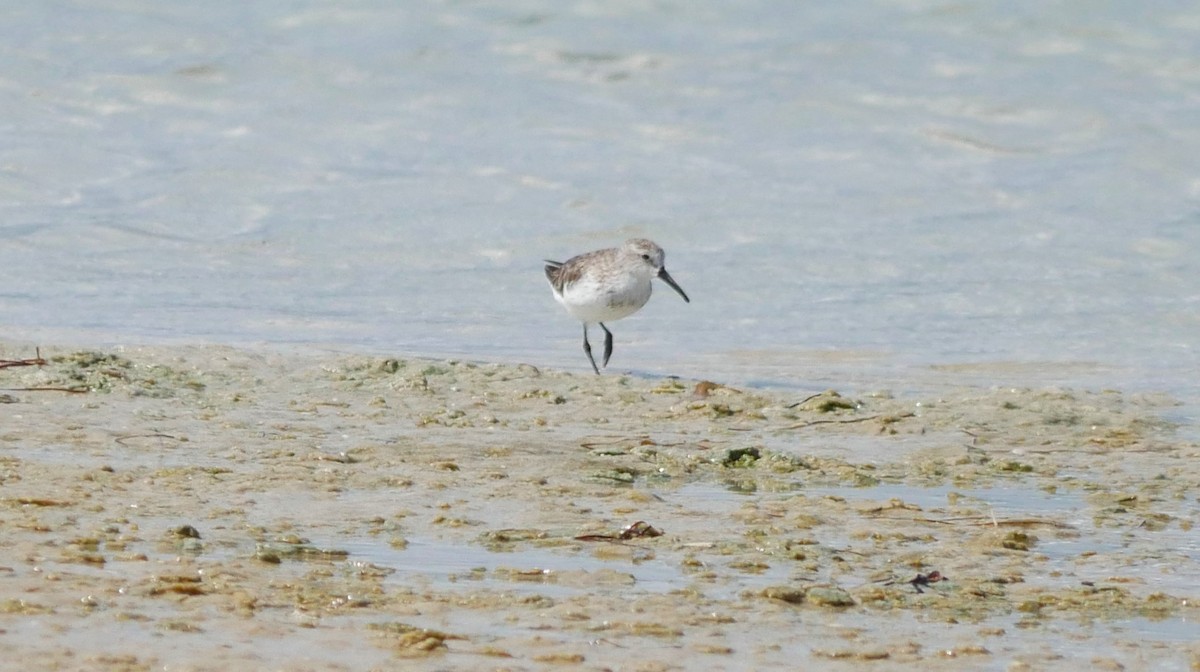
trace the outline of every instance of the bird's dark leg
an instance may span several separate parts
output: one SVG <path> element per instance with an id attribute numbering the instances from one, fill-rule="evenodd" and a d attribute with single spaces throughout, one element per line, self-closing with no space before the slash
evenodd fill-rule
<path id="1" fill-rule="evenodd" d="M 603 323 L 598 323 L 606 333 L 605 342 L 605 347 L 602 366 L 607 367 L 613 348 L 613 337 L 611 333 Z"/>
<path id="2" fill-rule="evenodd" d="M 599 369 L 597 366 L 593 357 L 592 351 L 587 334 L 587 325 L 586 321 L 583 325 L 584 336 L 583 347 L 596 374 L 599 375 Z"/>

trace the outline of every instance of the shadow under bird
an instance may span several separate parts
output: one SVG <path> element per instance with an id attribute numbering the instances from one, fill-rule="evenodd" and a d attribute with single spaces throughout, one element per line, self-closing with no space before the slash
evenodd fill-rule
<path id="1" fill-rule="evenodd" d="M 635 313 L 646 304 L 652 293 L 652 278 L 661 279 L 679 294 L 686 303 L 691 300 L 664 268 L 665 253 L 656 243 L 645 239 L 630 239 L 618 248 L 609 248 L 585 253 L 571 258 L 565 262 L 546 260 L 545 273 L 557 301 L 574 317 L 582 321 L 584 334 L 583 348 L 596 374 L 601 372 L 596 364 L 588 338 L 588 324 L 598 324 L 606 333 L 602 366 L 607 367 L 613 348 L 613 336 L 604 323 L 621 319 Z"/>

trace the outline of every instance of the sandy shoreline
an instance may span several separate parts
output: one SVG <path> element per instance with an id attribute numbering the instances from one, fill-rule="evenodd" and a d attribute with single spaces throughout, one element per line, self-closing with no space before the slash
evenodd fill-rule
<path id="1" fill-rule="evenodd" d="M 215 346 L 117 349 L 98 352 L 42 347 L 46 365 L 0 368 L 0 510 L 7 543 L 0 561 L 2 656 L 26 669 L 454 669 L 712 669 L 822 666 L 828 669 L 1060 669 L 1069 662 L 1107 669 L 1193 669 L 1200 664 L 1200 646 L 1193 642 L 1200 554 L 1195 537 L 1200 445 L 1177 439 L 1161 417 L 1174 403 L 1166 396 L 1105 391 L 955 388 L 920 397 L 797 395 L 733 389 L 714 382 L 571 374 L 522 366 L 243 350 Z M 616 538 L 638 520 L 663 534 Z M 33 358 L 33 351 L 0 346 L 4 359 Z"/>

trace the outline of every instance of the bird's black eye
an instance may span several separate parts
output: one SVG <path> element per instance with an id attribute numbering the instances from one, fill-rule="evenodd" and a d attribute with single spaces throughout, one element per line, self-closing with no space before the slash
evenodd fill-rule
<path id="1" fill-rule="evenodd" d="M 649 261 L 651 257 L 650 256 L 649 254 L 642 254 L 641 257 L 644 260 Z"/>

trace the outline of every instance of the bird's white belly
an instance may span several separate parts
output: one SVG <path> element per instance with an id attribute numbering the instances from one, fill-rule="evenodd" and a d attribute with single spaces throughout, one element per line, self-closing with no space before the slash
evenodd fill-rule
<path id="1" fill-rule="evenodd" d="M 623 283 L 616 286 L 589 281 L 586 277 L 563 288 L 562 296 L 555 294 L 555 297 L 573 317 L 585 322 L 605 322 L 618 320 L 632 314 L 645 305 L 651 295 L 652 287 L 649 281 Z"/>

